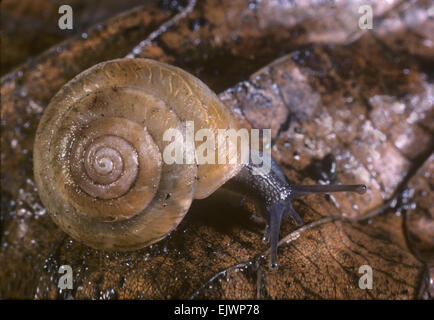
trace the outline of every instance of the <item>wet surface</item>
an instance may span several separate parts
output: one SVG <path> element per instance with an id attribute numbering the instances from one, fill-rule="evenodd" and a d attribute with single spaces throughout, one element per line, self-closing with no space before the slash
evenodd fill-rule
<path id="1" fill-rule="evenodd" d="M 46 52 L 2 78 L 1 161 L 2 205 L 1 209 L 0 298 L 117 299 L 216 298 L 365 298 L 404 299 L 432 297 L 433 239 L 432 185 L 433 115 L 434 100 L 432 38 L 432 18 L 428 17 L 428 1 L 389 1 L 376 8 L 377 24 L 371 33 L 361 33 L 351 23 L 350 6 L 330 7 L 330 2 L 294 1 L 289 2 L 203 1 L 198 4 L 193 12 L 143 50 L 139 55 L 171 63 L 195 74 L 214 89 L 245 127 L 272 128 L 273 155 L 293 182 L 311 184 L 319 182 L 364 183 L 369 187 L 366 195 L 307 196 L 293 203 L 305 222 L 319 224 L 298 232 L 289 219 L 282 226 L 281 237 L 290 236 L 291 242 L 279 248 L 280 266 L 277 271 L 268 270 L 266 259 L 260 258 L 267 248 L 261 241 L 263 225 L 252 220 L 248 210 L 232 207 L 218 199 L 197 201 L 175 232 L 152 247 L 129 253 L 109 253 L 91 249 L 71 239 L 54 224 L 40 202 L 34 185 L 31 158 L 34 135 L 41 113 L 54 93 L 74 75 L 100 61 L 126 55 L 139 41 L 176 13 L 167 3 L 144 11 L 139 10 L 91 28 L 85 38 L 78 36 Z M 74 289 L 61 292 L 57 289 L 58 269 L 63 264 L 70 264 L 74 271 Z M 364 264 L 372 265 L 374 272 L 374 289 L 367 291 L 358 289 L 358 268 Z"/>
<path id="2" fill-rule="evenodd" d="M 76 0 L 68 1 L 68 3 L 73 9 L 74 18 L 72 30 L 61 30 L 58 26 L 58 22 L 60 15 L 58 12 L 60 4 L 56 1 L 34 0 L 11 1 L 6 0 L 1 2 L 2 34 L 2 43 L 3 47 L 8 49 L 2 52 L 1 71 L 1 76 L 10 71 L 15 67 L 24 62 L 31 56 L 35 56 L 52 46 L 74 35 L 85 35 L 88 28 L 95 24 L 100 23 L 112 16 L 120 13 L 137 6 L 143 5 L 143 1 L 137 0 L 118 1 L 104 0 L 104 7 L 96 2 L 91 2 L 84 0 Z M 146 1 L 147 4 L 153 1 Z"/>

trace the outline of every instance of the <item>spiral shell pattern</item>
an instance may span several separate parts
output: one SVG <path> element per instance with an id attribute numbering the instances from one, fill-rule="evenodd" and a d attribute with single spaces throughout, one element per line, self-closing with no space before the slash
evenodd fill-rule
<path id="1" fill-rule="evenodd" d="M 163 134 L 168 128 L 177 129 L 184 135 L 184 120 L 194 121 L 197 130 L 201 128 L 221 129 L 238 128 L 238 124 L 229 111 L 201 81 L 178 68 L 147 59 L 120 59 L 101 63 L 85 71 L 66 84 L 53 98 L 43 115 L 37 131 L 34 149 L 34 172 L 41 199 L 57 224 L 72 237 L 93 247 L 108 250 L 131 250 L 143 247 L 163 238 L 178 225 L 188 210 L 193 199 L 207 196 L 239 171 L 240 165 L 227 165 L 165 164 L 162 158 L 162 152 L 169 142 L 163 140 Z"/>

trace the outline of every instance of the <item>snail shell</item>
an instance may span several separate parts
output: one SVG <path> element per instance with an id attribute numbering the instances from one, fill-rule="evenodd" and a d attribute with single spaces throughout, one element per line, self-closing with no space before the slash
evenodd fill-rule
<path id="1" fill-rule="evenodd" d="M 100 63 L 78 75 L 64 86 L 53 98 L 44 113 L 37 130 L 34 149 L 34 173 L 41 200 L 57 224 L 72 237 L 92 247 L 107 250 L 133 250 L 149 245 L 163 238 L 178 225 L 188 210 L 193 199 L 206 197 L 239 172 L 242 164 L 167 164 L 163 161 L 162 152 L 171 141 L 163 141 L 163 133 L 170 128 L 177 129 L 185 136 L 184 121 L 194 121 L 195 129 L 208 128 L 215 132 L 219 129 L 238 129 L 239 125 L 231 113 L 211 90 L 197 78 L 178 68 L 147 59 L 120 59 Z"/>

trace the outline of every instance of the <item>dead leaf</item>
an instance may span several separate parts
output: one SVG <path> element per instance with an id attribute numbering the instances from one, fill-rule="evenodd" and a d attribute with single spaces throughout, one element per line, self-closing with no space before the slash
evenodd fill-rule
<path id="1" fill-rule="evenodd" d="M 308 196 L 293 203 L 306 224 L 297 230 L 290 220 L 283 223 L 279 250 L 280 268 L 276 271 L 269 270 L 262 256 L 267 254 L 267 247 L 261 241 L 263 226 L 254 220 L 247 210 L 221 202 L 217 197 L 195 202 L 187 217 L 171 235 L 152 247 L 129 253 L 109 253 L 91 249 L 71 239 L 54 224 L 39 201 L 33 178 L 31 157 L 34 135 L 40 116 L 52 95 L 75 74 L 100 61 L 123 56 L 160 24 L 174 16 L 174 12 L 155 7 L 152 11 L 138 9 L 87 31 L 88 37 L 70 39 L 59 46 L 63 49 L 58 53 L 55 47 L 3 77 L 1 82 L 2 104 L 2 162 L 1 175 L 2 181 L 0 298 L 147 299 L 201 298 L 244 299 L 250 298 L 281 299 L 408 299 L 432 296 L 433 259 L 432 194 L 433 109 L 432 54 L 419 48 L 431 41 L 425 29 L 431 22 L 425 10 L 427 1 L 408 2 L 403 1 L 373 2 L 380 27 L 372 32 L 359 32 L 354 21 L 354 1 L 330 7 L 332 2 L 303 0 L 285 2 L 277 1 L 261 2 L 253 6 L 247 1 L 211 1 L 199 1 L 193 12 L 159 37 L 138 55 L 172 63 L 197 75 L 215 90 L 245 126 L 273 129 L 273 154 L 292 182 L 315 183 L 319 180 L 344 183 L 362 182 L 368 185 L 369 192 L 365 195 Z M 74 272 L 74 290 L 60 292 L 57 287 L 58 269 L 63 264 L 71 265 Z M 370 265 L 373 270 L 373 290 L 361 290 L 358 285 L 361 265 Z M 400 21 L 402 11 L 408 18 Z"/>

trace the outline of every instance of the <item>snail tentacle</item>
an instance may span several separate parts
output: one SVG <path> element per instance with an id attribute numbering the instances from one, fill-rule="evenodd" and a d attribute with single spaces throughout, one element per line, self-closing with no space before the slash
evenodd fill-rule
<path id="1" fill-rule="evenodd" d="M 238 175 L 226 183 L 223 187 L 240 194 L 249 197 L 256 202 L 265 204 L 261 213 L 264 215 L 266 222 L 263 239 L 264 243 L 269 243 L 270 247 L 270 268 L 278 268 L 278 257 L 277 252 L 281 221 L 285 217 L 291 217 L 297 226 L 303 225 L 303 220 L 293 207 L 291 202 L 296 198 L 305 194 L 318 193 L 341 192 L 355 192 L 360 194 L 366 191 L 366 185 L 295 185 L 291 184 L 275 160 L 271 157 L 271 168 L 270 172 L 264 172 L 260 175 L 253 175 L 255 165 L 250 163 L 243 167 Z"/>

